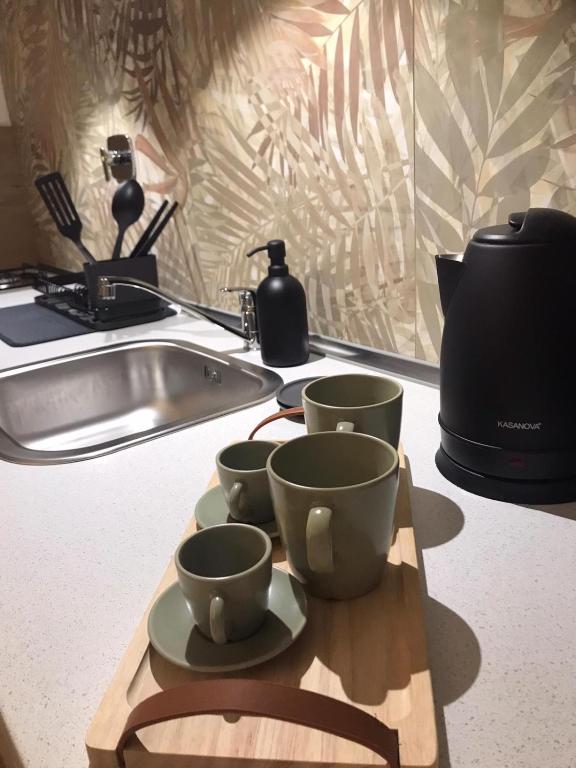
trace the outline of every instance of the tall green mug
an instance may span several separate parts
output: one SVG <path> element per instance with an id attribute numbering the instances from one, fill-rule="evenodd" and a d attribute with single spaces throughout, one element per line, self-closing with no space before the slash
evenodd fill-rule
<path id="1" fill-rule="evenodd" d="M 399 469 L 398 454 L 394 447 L 378 438 L 356 432 L 334 431 L 305 435 L 277 447 L 268 458 L 267 466 L 274 508 L 282 542 L 292 569 L 305 584 L 311 594 L 322 598 L 348 599 L 360 596 L 375 588 L 381 580 L 392 540 Z"/>
<path id="2" fill-rule="evenodd" d="M 364 374 L 343 374 L 320 378 L 308 384 L 302 391 L 302 401 L 307 429 L 311 433 L 346 429 L 374 436 L 383 440 L 398 448 L 402 416 L 403 388 L 397 381 L 388 377 Z"/>

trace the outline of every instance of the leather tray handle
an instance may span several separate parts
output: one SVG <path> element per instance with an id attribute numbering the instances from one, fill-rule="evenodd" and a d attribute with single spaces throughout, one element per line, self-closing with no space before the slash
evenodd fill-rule
<path id="1" fill-rule="evenodd" d="M 231 713 L 264 717 L 306 726 L 340 737 L 367 747 L 387 761 L 389 768 L 400 768 L 398 732 L 389 728 L 372 716 L 354 706 L 324 695 L 274 683 L 251 679 L 213 679 L 193 682 L 155 694 L 135 706 L 127 720 L 117 745 L 116 752 L 119 768 L 126 768 L 124 750 L 129 739 L 141 728 L 174 719 L 196 715 Z"/>
<path id="2" fill-rule="evenodd" d="M 293 416 L 304 416 L 304 411 L 303 407 L 299 406 L 297 407 L 289 408 L 281 410 L 264 419 L 253 429 L 248 438 L 248 440 L 252 440 L 257 432 L 266 425 L 277 420 Z"/>

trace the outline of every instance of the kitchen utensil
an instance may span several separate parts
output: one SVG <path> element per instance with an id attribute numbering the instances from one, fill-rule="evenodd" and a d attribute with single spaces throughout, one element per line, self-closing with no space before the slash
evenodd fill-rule
<path id="1" fill-rule="evenodd" d="M 138 182 L 134 179 L 129 179 L 118 187 L 114 194 L 112 204 L 112 214 L 118 225 L 118 235 L 113 249 L 112 260 L 116 260 L 120 258 L 124 235 L 127 229 L 139 220 L 144 208 L 144 193 L 142 188 Z"/>
<path id="2" fill-rule="evenodd" d="M 576 218 L 560 211 L 536 208 L 511 215 L 507 224 L 479 229 L 468 244 L 463 256 L 447 255 L 436 257 L 441 301 L 445 319 L 440 359 L 440 410 L 441 446 L 436 456 L 437 467 L 448 479 L 467 490 L 499 500 L 529 504 L 561 503 L 576 500 L 576 397 L 576 367 L 573 351 L 576 334 L 576 314 L 573 309 L 576 272 L 574 253 Z"/>
<path id="3" fill-rule="evenodd" d="M 137 256 L 145 256 L 150 250 L 174 214 L 178 206 L 178 202 L 174 202 L 162 220 L 158 224 L 141 247 L 136 255 Z"/>
<path id="4" fill-rule="evenodd" d="M 85 261 L 96 264 L 96 259 L 81 241 L 82 224 L 67 187 L 60 173 L 54 172 L 37 178 L 35 184 L 42 198 L 60 233 L 73 242 L 84 257 Z"/>
<path id="5" fill-rule="evenodd" d="M 274 515 L 266 467 L 267 458 L 277 446 L 277 443 L 265 441 L 243 441 L 223 448 L 216 456 L 216 466 L 225 500 L 229 508 L 230 514 L 237 522 L 258 524 L 268 522 L 274 519 Z"/>
<path id="6" fill-rule="evenodd" d="M 137 242 L 128 258 L 133 258 L 139 255 L 142 247 L 154 229 L 162 214 L 168 205 L 168 201 L 164 200 L 159 208 L 154 215 Z"/>
<path id="7" fill-rule="evenodd" d="M 207 528 L 227 523 L 237 522 L 231 515 L 221 486 L 219 485 L 203 494 L 197 502 L 194 513 L 198 529 Z M 254 524 L 268 535 L 271 539 L 278 538 L 279 534 L 277 524 L 275 518 L 266 522 L 258 524 Z"/>
<path id="8" fill-rule="evenodd" d="M 267 464 L 275 513 L 283 545 L 293 572 L 303 580 L 308 591 L 315 596 L 336 599 L 348 599 L 360 596 L 375 588 L 380 581 L 391 543 L 398 478 L 398 454 L 392 446 L 374 437 L 353 432 L 323 432 L 303 436 L 281 445 L 269 456 Z"/>
<path id="9" fill-rule="evenodd" d="M 151 644 L 160 655 L 176 665 L 199 672 L 220 673 L 243 669 L 260 664 L 274 657 L 290 646 L 305 628 L 307 617 L 307 603 L 304 589 L 292 575 L 273 567 L 272 572 L 267 611 L 261 627 L 248 638 L 223 645 L 218 645 L 207 638 L 199 631 L 178 584 L 174 584 L 160 596 L 151 610 L 148 622 L 148 631 Z"/>
<path id="10" fill-rule="evenodd" d="M 256 527 L 237 524 L 229 524 L 203 529 L 182 542 L 175 553 L 175 560 L 179 583 L 198 629 L 205 637 L 219 645 L 242 640 L 256 632 L 264 621 L 268 604 L 272 562 L 272 546 L 269 537 Z"/>
<path id="11" fill-rule="evenodd" d="M 401 768 L 420 766 L 438 767 L 438 744 L 418 559 L 410 508 L 409 475 L 401 453 L 400 485 L 397 500 L 395 533 L 386 574 L 377 589 L 354 601 L 309 600 L 310 609 L 305 633 L 285 653 L 242 674 L 252 679 L 240 681 L 236 675 L 223 681 L 169 663 L 151 646 L 146 626 L 151 608 L 146 609 L 92 720 L 86 739 L 90 768 L 109 768 L 118 764 L 120 750 L 128 766 L 140 765 L 144 754 L 148 768 L 205 768 L 207 761 L 214 768 L 230 768 L 232 754 L 237 764 L 315 768 L 333 768 L 340 765 L 375 768 L 375 754 L 342 738 L 335 738 L 287 723 L 261 719 L 271 712 L 268 699 L 259 689 L 270 687 L 270 681 L 280 685 L 283 700 L 289 698 L 299 722 L 318 727 L 313 715 L 322 712 L 327 729 L 342 722 L 328 705 L 343 705 L 349 714 L 343 720 L 350 726 L 359 706 L 383 728 L 392 728 L 399 743 Z M 221 706 L 231 706 L 231 696 L 220 687 L 223 682 L 233 685 L 237 712 L 254 714 L 249 705 L 263 704 L 265 711 L 258 716 L 235 717 L 225 722 L 223 717 L 202 714 L 194 705 L 207 699 L 199 690 L 217 693 Z M 164 720 L 128 739 L 151 711 L 162 710 Z M 154 600 L 173 583 L 177 574 L 172 560 L 155 591 Z M 305 703 L 309 695 L 323 703 L 321 708 Z M 186 527 L 186 537 L 196 529 L 193 518 Z M 284 559 L 274 565 L 285 571 L 288 567 Z M 218 483 L 215 472 L 210 485 Z M 216 649 L 228 653 L 227 645 Z"/>
<path id="12" fill-rule="evenodd" d="M 301 393 L 307 431 L 311 433 L 334 430 L 339 423 L 347 422 L 352 424 L 355 431 L 371 435 L 398 447 L 400 432 L 402 412 L 403 389 L 397 381 L 386 377 L 363 374 L 345 374 L 320 378 L 307 385 Z"/>

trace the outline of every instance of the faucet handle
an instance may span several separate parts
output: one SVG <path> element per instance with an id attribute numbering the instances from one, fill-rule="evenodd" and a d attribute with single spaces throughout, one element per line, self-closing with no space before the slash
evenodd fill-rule
<path id="1" fill-rule="evenodd" d="M 253 289 L 246 287 L 220 287 L 220 293 L 238 293 L 242 310 L 247 309 L 253 309 L 255 305 L 255 292 Z"/>
<path id="2" fill-rule="evenodd" d="M 246 287 L 239 286 L 241 287 L 221 287 L 220 290 L 221 293 L 241 292 L 247 292 L 253 294 L 256 292 L 253 289 Z"/>

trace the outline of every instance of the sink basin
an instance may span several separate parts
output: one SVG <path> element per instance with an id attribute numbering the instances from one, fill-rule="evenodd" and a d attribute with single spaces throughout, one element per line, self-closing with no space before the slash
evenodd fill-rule
<path id="1" fill-rule="evenodd" d="M 283 380 L 275 373 L 186 342 L 178 341 L 153 340 L 123 343 L 15 368 L 0 372 L 0 457 L 13 462 L 29 464 L 47 464 L 72 462 L 106 454 L 272 398 Z"/>

